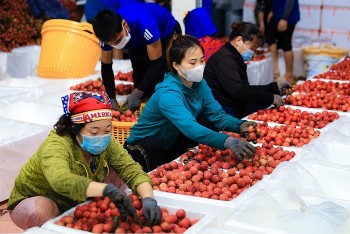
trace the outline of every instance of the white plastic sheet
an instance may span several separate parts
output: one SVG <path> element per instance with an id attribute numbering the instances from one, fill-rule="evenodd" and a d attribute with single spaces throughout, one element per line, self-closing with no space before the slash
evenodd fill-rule
<path id="1" fill-rule="evenodd" d="M 51 127 L 23 122 L 0 117 L 0 176 L 1 180 L 0 187 L 0 202 L 8 199 L 15 180 L 21 168 L 26 162 L 32 154 L 36 151 L 40 144 L 46 137 L 51 128 Z"/>
<path id="2" fill-rule="evenodd" d="M 232 214 L 227 220 L 224 225 L 228 227 L 244 227 L 252 232 L 274 233 L 318 233 L 323 230 L 334 233 L 343 233 L 348 230 L 350 223 L 349 217 L 350 211 L 350 202 L 341 200 L 331 199 L 327 197 L 322 197 L 315 193 L 313 193 L 308 190 L 284 186 L 282 183 L 278 184 L 271 183 L 259 191 L 250 199 L 245 201 L 235 208 Z M 322 225 L 318 222 L 322 220 Z"/>
<path id="3" fill-rule="evenodd" d="M 307 161 L 321 161 L 318 163 L 323 163 L 327 165 L 334 164 L 340 166 L 345 166 L 350 167 L 350 138 L 345 137 L 337 136 L 333 134 L 321 134 L 318 140 L 314 141 L 302 148 L 301 154 L 303 158 L 302 160 Z"/>
<path id="4" fill-rule="evenodd" d="M 299 233 L 311 232 L 324 233 L 337 232 L 344 223 L 349 217 L 349 211 L 345 208 L 331 201 L 326 201 L 319 204 L 313 204 L 309 206 L 305 206 L 298 210 L 286 210 L 279 213 L 277 217 L 277 227 L 281 229 L 285 229 L 292 232 Z"/>

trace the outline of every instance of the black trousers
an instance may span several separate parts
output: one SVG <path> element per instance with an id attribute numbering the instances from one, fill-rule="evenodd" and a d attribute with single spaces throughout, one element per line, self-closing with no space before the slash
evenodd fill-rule
<path id="1" fill-rule="evenodd" d="M 133 144 L 124 143 L 124 147 L 136 162 L 137 162 L 143 167 L 144 171 L 148 172 L 156 168 L 161 165 L 172 161 L 180 156 L 184 153 L 188 151 L 188 149 L 197 146 L 199 142 L 196 142 L 188 138 L 180 132 L 175 143 L 168 149 L 164 149 L 162 141 L 156 137 L 152 136 L 146 137 L 138 141 Z M 204 126 L 213 130 L 217 131 L 213 124 L 204 116 L 200 116 L 197 118 L 197 122 Z"/>
<path id="2" fill-rule="evenodd" d="M 147 49 L 147 45 L 134 49 L 128 49 L 128 57 L 130 58 L 133 70 L 133 74 L 134 86 L 138 87 L 148 69 L 151 65 L 151 61 L 149 59 Z M 161 41 L 162 45 L 162 56 L 164 57 L 163 62 L 160 69 L 163 71 L 156 74 L 155 80 L 157 80 L 157 84 L 163 80 L 165 72 L 167 72 L 168 68 L 166 62 L 166 49 L 172 36 L 176 34 L 181 34 L 181 29 L 180 25 L 177 21 L 173 33 L 170 37 L 166 39 Z M 146 90 L 142 90 L 145 92 L 145 97 L 150 96 L 154 93 L 156 83 Z"/>

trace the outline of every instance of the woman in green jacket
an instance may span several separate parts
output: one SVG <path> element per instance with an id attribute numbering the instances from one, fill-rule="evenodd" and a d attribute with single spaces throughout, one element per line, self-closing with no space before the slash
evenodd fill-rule
<path id="1" fill-rule="evenodd" d="M 128 153 L 111 135 L 111 122 L 112 118 L 111 107 L 111 102 L 106 93 L 76 92 L 61 98 L 65 113 L 59 119 L 45 141 L 40 146 L 37 151 L 22 168 L 16 180 L 8 202 L 8 207 L 12 219 L 16 225 L 23 229 L 41 225 L 48 220 L 86 200 L 91 197 L 106 196 L 116 204 L 123 219 L 128 215 L 136 217 L 136 211 L 129 197 L 112 183 L 106 183 L 106 177 L 115 177 L 119 176 L 133 192 L 142 197 L 143 213 L 149 225 L 159 224 L 161 217 L 161 210 L 153 196 L 153 192 L 150 178 L 142 169 L 140 165 L 134 161 Z"/>

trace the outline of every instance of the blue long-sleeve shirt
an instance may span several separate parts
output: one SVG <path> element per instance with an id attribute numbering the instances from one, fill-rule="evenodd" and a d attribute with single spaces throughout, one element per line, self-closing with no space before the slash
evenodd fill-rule
<path id="1" fill-rule="evenodd" d="M 125 142 L 132 144 L 139 140 L 148 136 L 152 136 L 161 139 L 164 149 L 167 149 L 174 144 L 180 132 L 190 139 L 194 141 L 220 149 L 224 149 L 224 142 L 228 135 L 209 129 L 197 123 L 196 118 L 201 114 L 207 117 L 218 129 L 228 131 L 239 132 L 239 126 L 243 121 L 226 114 L 222 109 L 221 105 L 215 100 L 205 80 L 194 84 L 192 88 L 185 85 L 178 76 L 171 73 L 166 73 L 164 80 L 156 86 L 156 91 L 147 103 L 139 119 L 138 123 L 133 126 L 129 137 Z"/>

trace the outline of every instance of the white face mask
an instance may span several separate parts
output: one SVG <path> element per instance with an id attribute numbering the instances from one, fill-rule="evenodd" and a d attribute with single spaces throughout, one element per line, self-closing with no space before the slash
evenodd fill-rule
<path id="1" fill-rule="evenodd" d="M 188 70 L 179 66 L 180 67 L 180 71 L 177 71 L 182 73 L 184 74 L 178 74 L 185 79 L 190 82 L 200 82 L 203 78 L 203 74 L 205 66 L 204 64 L 201 64 L 191 69 L 188 69 Z"/>
<path id="2" fill-rule="evenodd" d="M 114 48 L 119 49 L 123 49 L 129 41 L 131 39 L 131 35 L 128 31 L 128 30 L 123 27 L 125 26 L 122 26 L 123 30 L 125 31 L 125 35 L 121 41 L 116 45 L 109 45 L 112 46 Z"/>

